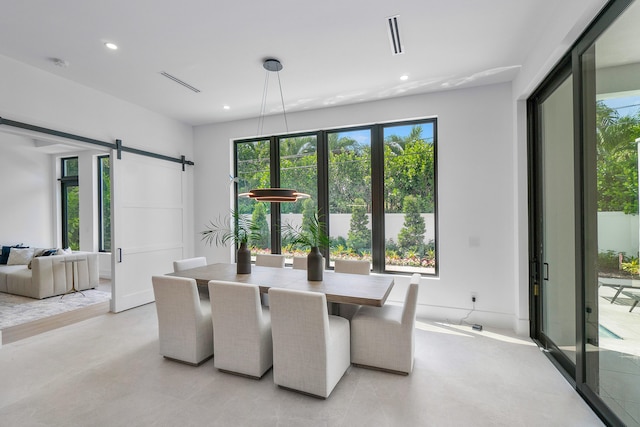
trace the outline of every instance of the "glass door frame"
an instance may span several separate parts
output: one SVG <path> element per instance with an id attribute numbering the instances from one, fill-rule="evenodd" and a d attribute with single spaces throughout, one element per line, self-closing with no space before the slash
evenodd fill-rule
<path id="1" fill-rule="evenodd" d="M 590 237 L 597 228 L 594 206 L 595 164 L 595 102 L 589 101 L 595 98 L 594 63 L 589 56 L 593 54 L 593 47 L 597 39 L 625 10 L 635 0 L 611 0 L 580 37 L 565 56 L 539 86 L 527 101 L 529 202 L 529 263 L 530 337 L 545 350 L 548 357 L 598 415 L 609 425 L 624 425 L 622 421 L 604 402 L 598 393 L 588 383 L 588 364 L 598 364 L 597 354 L 587 355 L 588 332 L 587 327 L 587 311 L 594 309 L 588 306 L 588 293 L 597 288 L 597 278 L 593 269 L 597 248 Z M 571 362 L 542 332 L 542 299 L 540 294 L 543 269 L 541 258 L 542 230 L 542 221 L 541 150 L 540 106 L 569 75 L 573 75 L 574 175 L 576 263 L 575 267 L 576 295 L 576 363 Z"/>
<path id="2" fill-rule="evenodd" d="M 541 109 L 544 102 L 549 99 L 564 82 L 573 75 L 570 58 L 566 56 L 553 70 L 533 95 L 527 100 L 528 130 L 529 219 L 529 248 L 530 260 L 529 281 L 530 323 L 530 335 L 536 342 L 549 355 L 552 362 L 557 365 L 570 382 L 575 386 L 575 378 L 576 366 L 544 332 L 543 323 L 543 315 L 544 287 L 542 283 L 544 279 L 543 237 L 544 229 L 543 224 L 544 212 L 543 181 L 542 124 Z M 575 247 L 575 259 L 580 260 L 581 219 L 576 208 L 574 218 L 576 242 Z M 574 128 L 574 184 L 580 182 L 578 163 Z M 580 276 L 579 265 L 576 261 L 575 272 L 577 280 Z M 574 206 L 579 206 L 579 201 L 577 196 L 574 201 Z M 576 319 L 576 331 L 578 331 L 578 319 Z M 576 296 L 579 293 L 576 285 Z M 576 284 L 581 281 L 576 280 Z"/>

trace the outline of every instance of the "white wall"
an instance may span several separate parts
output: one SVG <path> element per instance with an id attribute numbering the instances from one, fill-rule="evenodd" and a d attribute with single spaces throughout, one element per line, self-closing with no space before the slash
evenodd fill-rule
<path id="1" fill-rule="evenodd" d="M 287 115 L 291 132 L 378 122 L 438 116 L 438 202 L 440 278 L 423 278 L 419 299 L 420 315 L 457 322 L 471 310 L 471 292 L 477 293 L 476 311 L 467 320 L 512 328 L 514 315 L 514 247 L 511 235 L 513 228 L 513 159 L 511 93 L 509 84 L 489 86 L 393 99 Z M 196 230 L 201 230 L 208 220 L 228 211 L 231 196 L 229 182 L 232 162 L 231 139 L 251 136 L 256 128 L 257 119 L 195 128 L 195 155 L 205 167 L 196 167 L 196 213 L 195 218 Z M 209 262 L 231 260 L 229 248 L 207 247 L 200 242 L 196 246 L 196 255 L 207 255 Z M 267 117 L 264 133 L 285 131 L 281 116 Z M 395 275 L 397 283 L 390 300 L 402 300 L 408 278 Z"/>
<path id="2" fill-rule="evenodd" d="M 24 122 L 108 142 L 121 139 L 125 146 L 151 151 L 174 157 L 185 155 L 189 160 L 193 159 L 193 130 L 191 126 L 172 120 L 143 108 L 10 59 L 0 55 L 0 116 L 7 119 Z M 15 129 L 2 125 L 0 131 L 0 164 L 9 167 L 2 167 L 1 177 L 22 175 L 25 187 L 39 184 L 33 198 L 27 201 L 21 196 L 25 191 L 14 192 L 7 184 L 0 186 L 0 200 L 10 200 L 23 208 L 19 212 L 7 209 L 7 204 L 3 205 L 0 221 L 0 241 L 28 240 L 35 245 L 42 241 L 45 247 L 53 242 L 57 220 L 53 219 L 53 195 L 55 186 L 50 183 L 54 172 L 48 155 L 32 154 L 16 154 L 12 146 L 16 139 L 31 142 L 30 138 L 14 136 L 4 133 Z M 193 170 L 187 170 L 187 176 L 189 189 L 186 220 L 185 257 L 192 255 L 193 240 L 192 191 Z M 86 229 L 83 223 L 81 242 L 94 248 L 98 244 L 93 229 Z M 92 166 L 88 166 L 87 173 L 91 173 Z M 123 156 L 136 156 L 125 152 Z"/>
<path id="3" fill-rule="evenodd" d="M 517 255 L 515 261 L 515 275 L 512 279 L 516 285 L 514 294 L 515 318 L 514 329 L 518 334 L 525 335 L 529 334 L 529 301 L 528 210 L 527 137 L 526 100 L 560 60 L 607 2 L 607 0 L 564 0 L 555 3 L 554 19 L 540 24 L 545 26 L 531 52 L 523 52 L 524 58 L 521 69 L 512 86 L 514 127 L 513 139 L 515 143 L 512 162 L 515 167 L 512 179 L 515 183 L 513 213 L 514 217 L 513 244 Z"/>
<path id="4" fill-rule="evenodd" d="M 22 136 L 0 133 L 0 192 L 1 196 L 0 221 L 0 245 L 7 245 L 19 243 L 39 247 L 47 247 L 52 245 L 54 237 L 53 223 L 48 219 L 52 216 L 53 201 L 50 184 L 53 173 L 49 155 L 40 153 L 34 148 L 31 140 Z"/>

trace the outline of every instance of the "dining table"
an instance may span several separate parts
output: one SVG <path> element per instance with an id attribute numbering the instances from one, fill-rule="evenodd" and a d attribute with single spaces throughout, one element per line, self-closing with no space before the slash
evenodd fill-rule
<path id="1" fill-rule="evenodd" d="M 199 287 L 207 287 L 210 280 L 234 282 L 253 284 L 259 286 L 261 293 L 267 293 L 271 287 L 324 293 L 328 303 L 341 304 L 351 304 L 375 306 L 379 307 L 383 306 L 394 285 L 394 277 L 379 275 L 364 275 L 337 273 L 329 270 L 325 271 L 321 281 L 308 281 L 307 276 L 307 271 L 288 268 L 277 268 L 252 265 L 250 274 L 237 274 L 237 265 L 230 263 L 216 263 L 166 274 L 170 276 L 184 277 L 195 279 Z"/>

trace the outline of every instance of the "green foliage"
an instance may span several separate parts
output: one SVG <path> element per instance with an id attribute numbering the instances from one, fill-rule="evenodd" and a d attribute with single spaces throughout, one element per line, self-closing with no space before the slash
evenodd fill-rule
<path id="1" fill-rule="evenodd" d="M 414 253 L 420 256 L 424 251 L 424 237 L 426 230 L 425 222 L 421 215 L 421 210 L 417 199 L 414 195 L 409 195 L 404 198 L 404 208 L 405 218 L 404 225 L 398 236 L 398 246 L 403 252 L 409 254 Z"/>
<path id="2" fill-rule="evenodd" d="M 363 249 L 371 249 L 371 232 L 368 227 L 369 219 L 367 215 L 367 206 L 365 202 L 362 198 L 356 198 L 353 202 L 351 219 L 350 222 L 350 229 L 348 233 L 347 242 L 348 246 L 355 251 L 362 253 Z"/>
<path id="3" fill-rule="evenodd" d="M 617 111 L 607 106 L 600 100 L 597 104 L 597 173 L 598 211 L 621 211 L 628 214 L 638 214 L 638 168 L 637 147 L 634 142 L 636 138 L 640 137 L 640 116 L 620 116 Z"/>
<path id="4" fill-rule="evenodd" d="M 225 245 L 231 242 L 237 247 L 242 243 L 247 243 L 251 240 L 258 240 L 260 237 L 259 230 L 250 218 L 246 215 L 242 215 L 236 211 L 232 210 L 229 215 L 211 220 L 204 230 L 199 233 L 202 235 L 201 240 L 210 245 L 215 244 L 218 246 Z"/>
<path id="5" fill-rule="evenodd" d="M 434 144 L 422 137 L 422 126 L 413 126 L 411 133 L 405 138 L 399 138 L 393 134 L 385 140 L 385 191 L 386 195 L 385 202 L 385 212 L 390 213 L 396 213 L 403 212 L 403 206 L 404 198 L 408 195 L 413 195 L 417 197 L 420 204 L 420 210 L 425 213 L 434 212 L 435 177 Z"/>
<path id="6" fill-rule="evenodd" d="M 347 136 L 341 136 L 337 132 L 328 134 L 329 142 L 329 182 L 329 209 L 331 213 L 350 213 L 355 199 L 371 200 L 371 151 L 369 143 L 361 143 Z"/>
<path id="7" fill-rule="evenodd" d="M 108 252 L 111 251 L 111 192 L 110 169 L 110 156 L 100 157 L 101 171 L 101 177 L 102 213 L 103 245 L 103 249 Z"/>
<path id="8" fill-rule="evenodd" d="M 601 271 L 605 270 L 606 271 L 613 271 L 618 270 L 619 266 L 619 255 L 614 251 L 610 250 L 605 252 L 600 252 L 598 255 L 598 269 Z"/>
<path id="9" fill-rule="evenodd" d="M 638 275 L 639 273 L 639 262 L 637 257 L 633 257 L 628 260 L 629 261 L 623 262 L 621 263 L 621 267 L 623 271 L 625 271 L 633 275 Z"/>
<path id="10" fill-rule="evenodd" d="M 270 244 L 270 237 L 269 226 L 266 217 L 266 208 L 265 203 L 255 203 L 255 205 L 251 219 L 255 232 L 251 234 L 249 243 L 253 246 L 260 248 L 267 248 Z"/>
<path id="11" fill-rule="evenodd" d="M 80 226 L 79 213 L 79 187 L 76 185 L 66 187 L 66 205 L 67 218 L 66 216 L 67 224 L 67 245 L 73 250 L 79 250 L 79 230 Z M 76 163 L 76 170 L 77 168 L 77 161 Z"/>
<path id="12" fill-rule="evenodd" d="M 325 247 L 329 246 L 330 242 L 329 238 L 326 233 L 326 227 L 325 223 L 321 221 L 318 212 L 314 210 L 310 215 L 303 219 L 302 225 L 298 227 L 292 225 L 288 223 L 283 226 L 283 237 L 286 245 L 292 249 L 296 249 L 296 247 L 310 248 L 313 247 Z"/>

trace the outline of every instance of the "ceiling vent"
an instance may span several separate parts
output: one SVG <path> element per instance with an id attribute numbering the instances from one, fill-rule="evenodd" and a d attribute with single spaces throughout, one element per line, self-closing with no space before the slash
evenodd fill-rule
<path id="1" fill-rule="evenodd" d="M 391 45 L 392 55 L 398 55 L 404 53 L 404 50 L 401 43 L 398 20 L 399 16 L 398 15 L 387 18 L 390 41 Z"/>
<path id="2" fill-rule="evenodd" d="M 178 78 L 164 71 L 163 70 L 160 74 L 177 83 L 183 86 L 196 93 L 200 93 L 201 91 Z"/>

